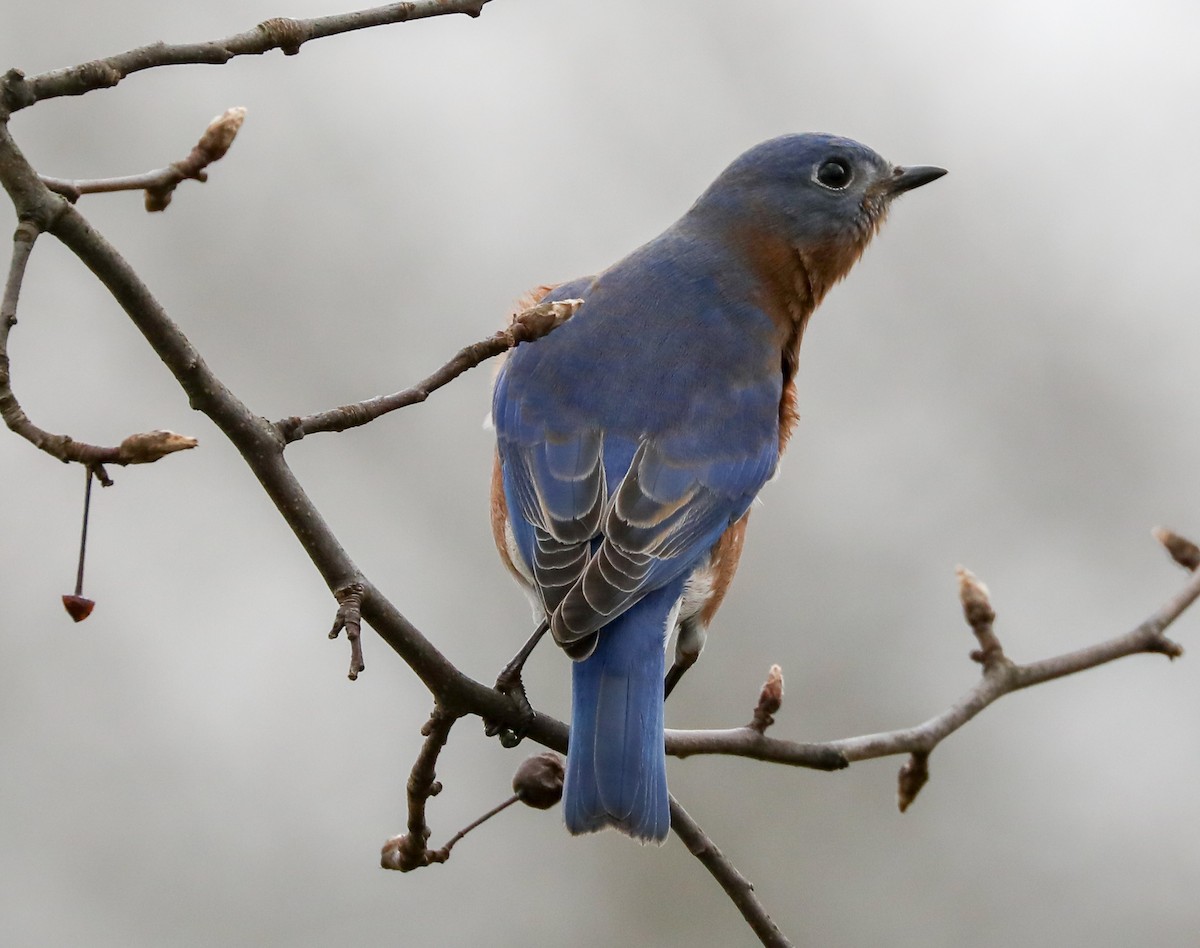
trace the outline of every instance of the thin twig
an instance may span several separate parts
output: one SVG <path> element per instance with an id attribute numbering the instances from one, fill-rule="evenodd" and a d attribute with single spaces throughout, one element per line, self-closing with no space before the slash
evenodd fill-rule
<path id="1" fill-rule="evenodd" d="M 1189 571 L 1195 571 L 1200 568 L 1200 546 L 1168 529 L 1161 527 L 1156 527 L 1151 534 L 1160 542 L 1175 562 Z"/>
<path id="2" fill-rule="evenodd" d="M 769 916 L 756 894 L 753 886 L 725 856 L 675 798 L 670 799 L 671 827 L 688 849 L 705 867 L 721 886 L 764 946 L 787 948 L 792 944 Z"/>
<path id="3" fill-rule="evenodd" d="M 914 727 L 819 743 L 801 743 L 765 737 L 750 727 L 716 730 L 667 730 L 666 745 L 668 753 L 680 757 L 702 754 L 731 755 L 814 769 L 837 769 L 852 762 L 900 754 L 927 753 L 1003 695 L 1080 672 L 1135 654 L 1156 653 L 1176 657 L 1183 653 L 1179 645 L 1165 637 L 1164 632 L 1200 595 L 1200 573 L 1196 573 L 1178 593 L 1129 633 L 1075 651 L 1022 665 L 1005 663 L 986 667 L 980 680 L 945 711 Z"/>
<path id="4" fill-rule="evenodd" d="M 94 475 L 92 468 L 87 467 L 85 477 L 85 491 L 77 572 L 74 593 L 75 597 L 81 597 L 83 593 L 84 574 L 92 489 L 92 483 Z"/>
<path id="5" fill-rule="evenodd" d="M 100 179 L 67 180 L 41 175 L 40 179 L 47 187 L 73 202 L 86 194 L 138 190 L 145 190 L 145 209 L 150 212 L 162 211 L 169 205 L 175 188 L 184 180 L 207 181 L 207 166 L 225 156 L 244 120 L 246 108 L 234 107 L 212 120 L 199 140 L 186 157 L 163 168 L 137 175 Z"/>
<path id="6" fill-rule="evenodd" d="M 389 412 L 425 401 L 430 394 L 486 360 L 502 354 L 522 342 L 532 341 L 550 332 L 571 318 L 582 304 L 582 299 L 537 304 L 516 316 L 510 326 L 481 341 L 463 348 L 450 360 L 421 382 L 405 390 L 303 417 L 294 416 L 277 422 L 276 426 L 284 440 L 289 443 L 314 433 L 341 431 L 366 424 Z"/>
<path id="7" fill-rule="evenodd" d="M 3 295 L 0 299 L 0 370 L 3 374 L 0 378 L 8 382 L 7 342 L 11 328 L 17 324 L 17 307 L 27 264 L 35 242 L 40 233 L 40 229 L 33 221 L 23 220 L 18 224 L 13 237 L 13 250 Z"/>
<path id="8" fill-rule="evenodd" d="M 426 819 L 426 801 L 441 791 L 441 784 L 436 779 L 436 765 L 439 754 L 447 741 L 451 730 L 459 716 L 436 704 L 430 718 L 421 729 L 425 739 L 412 769 L 407 786 L 407 832 L 386 842 L 381 851 L 381 867 L 406 872 L 439 860 L 435 858 L 436 851 L 428 850 L 427 841 L 431 832 Z"/>
<path id="9" fill-rule="evenodd" d="M 85 468 L 85 490 L 77 572 L 74 593 L 62 596 L 63 605 L 70 617 L 77 623 L 89 617 L 95 607 L 95 602 L 83 596 L 84 571 L 88 534 L 93 479 L 96 473 L 92 465 Z"/>
<path id="10" fill-rule="evenodd" d="M 488 0 L 412 0 L 412 2 L 394 3 L 354 12 L 306 19 L 275 18 L 264 21 L 251 29 L 216 41 L 188 44 L 155 43 L 102 59 L 28 78 L 19 70 L 9 70 L 0 86 L 0 104 L 11 113 L 48 98 L 79 95 L 98 89 L 113 87 L 132 73 L 164 66 L 195 64 L 223 64 L 238 56 L 262 54 L 278 48 L 288 55 L 295 55 L 306 41 L 353 31 L 441 15 L 463 14 L 476 18 Z"/>
<path id="11" fill-rule="evenodd" d="M 30 221 L 26 220 L 19 224 L 14 234 L 12 259 L 0 307 L 0 416 L 11 430 L 41 450 L 64 462 L 77 462 L 87 465 L 100 479 L 104 486 L 111 484 L 101 465 L 108 464 L 124 465 L 153 462 L 169 454 L 197 446 L 196 439 L 164 430 L 140 433 L 129 436 L 118 446 L 98 446 L 75 440 L 67 435 L 56 435 L 42 429 L 29 419 L 12 390 L 10 360 L 7 347 L 11 328 L 17 324 L 17 309 L 27 263 L 40 229 Z"/>
<path id="12" fill-rule="evenodd" d="M 0 413 L 10 428 L 16 431 L 25 417 L 11 389 L 10 378 L 10 365 L 7 348 L 10 331 L 17 323 L 17 309 L 27 264 L 40 230 L 32 221 L 24 220 L 18 224 L 13 237 L 13 248 L 9 270 L 0 304 Z"/>
<path id="13" fill-rule="evenodd" d="M 427 796 L 435 795 L 441 788 L 433 779 L 431 754 L 434 759 L 446 739 L 435 747 L 430 748 L 430 739 L 437 741 L 437 734 L 430 733 L 414 767 L 409 783 L 410 814 L 409 833 L 389 839 L 381 849 L 381 864 L 383 868 L 407 871 L 448 861 L 453 847 L 469 833 L 517 802 L 521 802 L 535 809 L 549 809 L 561 800 L 566 765 L 562 757 L 552 752 L 545 752 L 529 757 L 521 763 L 513 777 L 513 794 L 454 834 L 447 843 L 437 850 L 430 850 L 425 843 L 418 843 L 414 834 L 413 799 L 414 779 L 418 787 L 430 787 L 429 792 L 415 801 L 421 812 L 416 822 L 418 826 L 425 824 L 424 807 Z M 426 824 L 424 834 L 427 839 L 429 832 Z"/>
<path id="14" fill-rule="evenodd" d="M 430 861 L 444 862 L 449 858 L 450 852 L 456 843 L 466 836 L 470 832 L 520 800 L 519 796 L 515 793 L 454 834 L 448 842 L 436 852 L 436 858 Z"/>

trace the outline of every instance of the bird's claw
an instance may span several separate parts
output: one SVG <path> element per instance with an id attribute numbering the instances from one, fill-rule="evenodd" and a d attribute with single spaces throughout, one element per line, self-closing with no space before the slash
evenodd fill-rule
<path id="1" fill-rule="evenodd" d="M 507 748 L 517 747 L 525 737 L 534 717 L 534 711 L 527 697 L 519 669 L 506 668 L 498 677 L 495 684 L 495 690 L 508 697 L 512 703 L 520 722 L 514 727 L 496 721 L 484 719 L 485 734 L 490 737 L 498 736 L 501 745 Z"/>

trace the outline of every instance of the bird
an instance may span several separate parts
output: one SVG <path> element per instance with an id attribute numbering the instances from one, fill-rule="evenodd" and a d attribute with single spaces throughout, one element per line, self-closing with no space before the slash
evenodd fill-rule
<path id="1" fill-rule="evenodd" d="M 678 220 L 659 235 L 600 273 L 536 290 L 533 301 L 582 300 L 573 316 L 553 332 L 511 349 L 497 375 L 491 398 L 496 442 L 490 516 L 500 559 L 529 595 L 541 626 L 573 661 L 571 721 L 562 804 L 566 827 L 573 835 L 614 828 L 642 842 L 663 842 L 671 828 L 664 739 L 664 698 L 696 660 L 738 565 L 752 501 L 775 472 L 798 417 L 795 384 L 799 347 L 809 318 L 831 287 L 846 275 L 881 226 L 895 197 L 944 176 L 942 167 L 892 165 L 871 149 L 846 137 L 807 132 L 776 137 L 752 147 L 733 161 Z M 675 635 L 673 666 L 666 670 L 666 648 Z"/>

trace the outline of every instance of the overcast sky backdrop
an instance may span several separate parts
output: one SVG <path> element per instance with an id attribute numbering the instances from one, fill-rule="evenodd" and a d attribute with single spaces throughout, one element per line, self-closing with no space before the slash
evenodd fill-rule
<path id="1" fill-rule="evenodd" d="M 242 135 L 205 185 L 183 184 L 166 214 L 146 215 L 137 194 L 86 197 L 82 210 L 123 251 L 226 383 L 268 418 L 318 410 L 406 386 L 497 326 L 525 289 L 600 269 L 666 227 L 746 146 L 787 131 L 824 130 L 859 138 L 897 163 L 941 164 L 950 176 L 900 201 L 882 235 L 812 321 L 800 365 L 801 422 L 782 472 L 753 516 L 743 568 L 702 658 L 667 709 L 670 726 L 729 726 L 745 721 L 769 664 L 782 664 L 788 688 L 777 735 L 820 740 L 909 725 L 940 711 L 976 679 L 952 574 L 964 562 L 992 586 L 1001 639 L 1015 660 L 1040 658 L 1128 630 L 1184 582 L 1148 534 L 1160 522 L 1200 535 L 1200 332 L 1195 289 L 1200 236 L 1199 5 L 1186 2 L 845 3 L 495 0 L 480 19 L 444 18 L 313 42 L 301 52 L 138 74 L 109 91 L 47 103 L 13 117 L 12 130 L 39 171 L 64 178 L 130 174 L 182 158 L 211 117 L 236 104 L 249 109 Z M 11 343 L 15 391 L 37 424 L 99 444 L 159 426 L 198 436 L 201 448 L 148 467 L 112 471 L 117 485 L 96 495 L 86 592 L 99 602 L 91 620 L 72 626 L 58 600 L 72 586 L 83 473 L 1 437 L 0 940 L 9 945 L 750 945 L 742 919 L 677 840 L 644 849 L 615 834 L 570 839 L 557 812 L 511 811 L 462 842 L 448 864 L 403 877 L 377 869 L 378 846 L 403 826 L 404 785 L 431 702 L 413 674 L 369 633 L 362 679 L 346 681 L 347 646 L 324 639 L 335 605 L 238 455 L 186 399 L 111 298 L 49 237 L 36 247 Z M 1200 662 L 1143 656 L 1003 700 L 933 754 L 931 782 L 906 816 L 895 812 L 893 759 L 828 776 L 735 760 L 691 759 L 670 765 L 672 789 L 756 886 L 771 913 L 799 944 L 830 946 L 1183 946 L 1200 927 Z M 487 526 L 489 368 L 412 408 L 351 433 L 314 437 L 288 449 L 291 462 L 357 562 L 453 660 L 489 680 L 530 629 L 526 602 L 495 559 Z M 0 65 L 37 73 L 152 42 L 214 40 L 272 16 L 341 12 L 333 0 L 90 3 L 4 0 Z M 504 796 L 518 760 L 464 722 L 438 767 L 446 789 L 430 806 L 435 845 Z M 545 647 L 527 675 L 534 703 L 567 714 L 567 660 Z M 1196 655 L 1200 614 L 1190 614 L 1174 633 Z"/>

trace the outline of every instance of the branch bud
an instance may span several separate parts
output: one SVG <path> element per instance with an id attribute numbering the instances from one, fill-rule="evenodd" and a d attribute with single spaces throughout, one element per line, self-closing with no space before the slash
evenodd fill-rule
<path id="1" fill-rule="evenodd" d="M 986 585 L 964 566 L 957 566 L 956 573 L 959 585 L 959 597 L 962 604 L 965 617 L 972 629 L 977 629 L 983 625 L 989 625 L 995 621 L 995 613 L 990 601 L 990 593 Z"/>
<path id="2" fill-rule="evenodd" d="M 208 163 L 219 160 L 227 153 L 243 123 L 247 112 L 246 107 L 232 107 L 212 120 L 201 137 L 197 147 L 206 153 Z"/>
<path id="3" fill-rule="evenodd" d="M 513 318 L 512 323 L 506 331 L 513 345 L 523 342 L 532 341 L 545 335 L 571 318 L 583 304 L 583 299 L 570 299 L 568 300 L 540 303 L 523 311 Z"/>
<path id="4" fill-rule="evenodd" d="M 1001 646 L 992 628 L 996 615 L 990 601 L 990 594 L 985 584 L 970 571 L 960 565 L 956 569 L 959 586 L 959 596 L 965 617 L 980 645 L 980 649 L 973 651 L 970 657 L 982 665 L 986 671 L 1007 663 Z"/>
<path id="5" fill-rule="evenodd" d="M 122 441 L 118 448 L 118 463 L 123 464 L 150 463 L 158 460 L 168 454 L 196 447 L 199 443 L 195 438 L 160 429 L 131 435 Z"/>
<path id="6" fill-rule="evenodd" d="M 773 715 L 779 711 L 782 701 L 784 685 L 781 667 L 777 664 L 773 664 L 763 685 L 750 727 L 762 734 L 774 723 Z"/>
<path id="7" fill-rule="evenodd" d="M 1155 538 L 1164 546 L 1175 562 L 1191 572 L 1200 568 L 1200 546 L 1168 529 L 1161 527 L 1157 527 L 1152 531 Z"/>
<path id="8" fill-rule="evenodd" d="M 928 763 L 928 753 L 922 752 L 914 752 L 899 771 L 898 780 L 897 802 L 900 812 L 904 813 L 914 800 L 929 778 Z"/>

